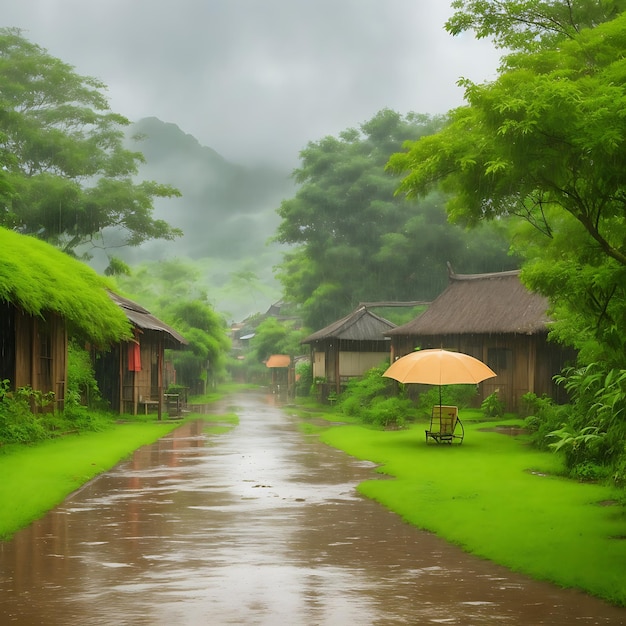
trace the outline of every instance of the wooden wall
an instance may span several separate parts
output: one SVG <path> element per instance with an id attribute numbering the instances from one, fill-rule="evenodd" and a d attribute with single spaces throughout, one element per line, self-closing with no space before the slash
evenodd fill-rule
<path id="1" fill-rule="evenodd" d="M 351 377 L 360 376 L 373 367 L 377 366 L 389 358 L 389 341 L 350 341 L 333 339 L 331 340 L 317 341 L 311 345 L 311 361 L 313 365 L 313 378 L 326 378 L 327 382 L 337 393 L 341 393 L 341 384 Z"/>
<path id="2" fill-rule="evenodd" d="M 163 357 L 162 340 L 158 333 L 148 331 L 141 334 L 139 338 L 141 369 L 134 371 L 129 368 L 129 353 L 132 349 L 131 342 L 123 342 L 115 346 L 108 352 L 94 353 L 94 366 L 99 387 L 104 399 L 109 403 L 112 409 L 134 414 L 152 410 L 160 411 L 163 403 L 162 373 L 160 369 Z"/>
<path id="3" fill-rule="evenodd" d="M 525 393 L 532 392 L 539 396 L 545 394 L 560 402 L 565 400 L 563 391 L 556 387 L 552 379 L 568 361 L 574 360 L 574 353 L 555 344 L 548 343 L 546 334 L 525 335 L 508 334 L 504 335 L 446 335 L 422 337 L 393 337 L 393 358 L 405 355 L 414 350 L 416 343 L 422 349 L 442 348 L 462 352 L 471 355 L 485 363 L 496 373 L 497 377 L 483 381 L 479 386 L 478 402 L 497 391 L 500 398 L 505 403 L 507 410 L 516 411 L 520 410 L 520 400 Z"/>
<path id="4" fill-rule="evenodd" d="M 67 376 L 67 333 L 65 321 L 59 316 L 50 312 L 41 317 L 34 317 L 12 306 L 2 308 L 3 321 L 0 330 L 4 335 L 0 343 L 7 345 L 13 340 L 13 348 L 3 354 L 3 375 L 8 375 L 13 389 L 27 386 L 44 393 L 55 392 L 54 404 L 44 410 L 62 410 L 64 406 Z M 8 320 L 6 316 L 12 316 L 12 321 Z"/>

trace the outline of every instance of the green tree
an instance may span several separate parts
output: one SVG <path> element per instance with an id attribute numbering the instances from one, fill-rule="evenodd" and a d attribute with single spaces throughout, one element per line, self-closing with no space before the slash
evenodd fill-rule
<path id="1" fill-rule="evenodd" d="M 446 261 L 466 271 L 481 271 L 478 266 L 491 264 L 491 269 L 508 269 L 515 266 L 515 261 L 507 257 L 505 241 L 496 228 L 488 227 L 481 234 L 498 245 L 476 246 L 478 236 L 469 237 L 462 229 L 447 223 L 442 196 L 435 193 L 423 200 L 408 202 L 394 193 L 399 179 L 385 173 L 385 165 L 393 152 L 399 150 L 405 140 L 430 135 L 441 127 L 443 119 L 413 114 L 403 116 L 391 110 L 383 110 L 358 129 L 347 129 L 337 137 L 326 137 L 319 141 L 309 143 L 301 153 L 302 166 L 293 173 L 300 187 L 294 198 L 284 201 L 277 211 L 282 219 L 275 238 L 280 242 L 295 245 L 284 256 L 277 272 L 288 300 L 302 305 L 302 314 L 307 326 L 319 328 L 348 313 L 362 301 L 387 300 L 417 300 L 434 298 L 446 286 Z"/>
<path id="2" fill-rule="evenodd" d="M 176 188 L 151 181 L 132 182 L 143 159 L 141 154 L 123 148 L 123 128 L 131 123 L 125 117 L 111 112 L 103 92 L 105 85 L 96 79 L 78 75 L 73 68 L 24 38 L 19 30 L 3 28 L 0 32 L 0 164 L 4 168 L 0 186 L 0 224 L 46 240 L 71 253 L 83 245 L 107 248 L 107 237 L 113 237 L 117 245 L 136 246 L 149 239 L 173 239 L 182 233 L 152 216 L 154 198 L 180 195 Z"/>
<path id="3" fill-rule="evenodd" d="M 116 275 L 116 282 L 122 291 L 129 294 L 149 310 L 161 314 L 174 302 L 181 301 L 199 301 L 209 303 L 208 292 L 199 266 L 189 260 L 177 258 L 160 260 L 131 267 L 128 272 L 121 272 Z"/>
<path id="4" fill-rule="evenodd" d="M 251 347 L 256 356 L 256 360 L 260 362 L 264 362 L 273 354 L 285 354 L 293 357 L 307 352 L 299 343 L 305 336 L 305 331 L 298 328 L 294 328 L 294 323 L 291 321 L 282 322 L 273 317 L 268 317 L 261 322 L 256 328 L 254 337 L 250 341 Z"/>
<path id="5" fill-rule="evenodd" d="M 446 24 L 446 28 L 453 36 L 469 30 L 473 30 L 478 38 L 491 38 L 498 47 L 513 50 L 527 52 L 554 46 L 563 39 L 574 39 L 582 29 L 591 28 L 617 17 L 626 7 L 625 0 L 455 0 L 451 5 L 456 11 Z"/>
<path id="6" fill-rule="evenodd" d="M 164 316 L 178 329 L 189 342 L 188 350 L 173 353 L 173 360 L 178 376 L 178 381 L 191 389 L 193 393 L 204 393 L 207 385 L 214 385 L 224 372 L 225 366 L 225 357 L 230 347 L 230 342 L 227 336 L 225 321 L 205 301 L 179 301 L 172 305 L 164 312 Z"/>
<path id="7" fill-rule="evenodd" d="M 415 141 L 406 152 L 394 155 L 388 164 L 391 171 L 407 174 L 399 188 L 411 198 L 426 194 L 436 184 L 453 194 L 447 208 L 452 220 L 473 225 L 487 219 L 515 217 L 532 226 L 532 231 L 518 227 L 513 246 L 529 260 L 524 276 L 529 284 L 552 299 L 563 329 L 569 324 L 568 336 L 579 347 L 592 337 L 602 346 L 603 357 L 625 366 L 623 328 L 626 321 L 626 225 L 623 218 L 626 212 L 623 173 L 626 163 L 626 64 L 623 53 L 626 47 L 626 15 L 559 41 L 556 47 L 510 56 L 497 81 L 479 86 L 465 80 L 467 106 L 452 111 L 448 125 L 438 134 Z"/>
<path id="8" fill-rule="evenodd" d="M 464 80 L 467 105 L 450 112 L 448 125 L 437 135 L 418 140 L 390 159 L 389 170 L 405 174 L 400 190 L 412 198 L 427 194 L 434 185 L 451 193 L 448 211 L 453 220 L 473 225 L 488 220 L 510 221 L 513 248 L 525 256 L 522 278 L 529 286 L 549 297 L 555 321 L 551 335 L 579 349 L 579 365 L 558 377 L 573 401 L 565 410 L 548 404 L 535 417 L 544 436 L 547 431 L 555 449 L 566 451 L 567 466 L 574 477 L 611 477 L 616 484 L 626 484 L 626 396 L 624 382 L 626 378 L 626 199 L 622 176 L 626 163 L 626 60 L 626 19 L 623 2 L 540 2 L 529 0 L 525 2 L 456 2 L 455 7 L 468 6 L 476 13 L 457 14 L 449 25 L 453 33 L 475 27 L 480 36 L 494 36 L 498 44 L 516 50 L 504 58 L 497 81 L 479 86 Z"/>

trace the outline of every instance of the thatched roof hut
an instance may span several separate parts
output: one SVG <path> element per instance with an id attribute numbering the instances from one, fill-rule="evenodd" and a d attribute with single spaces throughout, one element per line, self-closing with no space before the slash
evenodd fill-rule
<path id="1" fill-rule="evenodd" d="M 340 339 L 346 341 L 368 341 L 385 342 L 385 333 L 391 329 L 395 328 L 395 324 L 375 314 L 363 304 L 354 311 L 348 315 L 332 323 L 326 327 L 310 335 L 300 342 L 303 344 L 310 344 L 321 340 Z"/>
<path id="2" fill-rule="evenodd" d="M 150 331 L 161 333 L 165 348 L 172 348 L 176 349 L 188 344 L 187 340 L 179 333 L 174 329 L 157 318 L 146 309 L 137 303 L 114 292 L 110 291 L 109 296 L 122 310 L 134 327 L 138 328 L 142 331 Z"/>
<path id="3" fill-rule="evenodd" d="M 384 334 L 395 328 L 395 324 L 375 314 L 362 304 L 355 311 L 305 338 L 301 343 L 310 345 L 314 379 L 325 380 L 329 388 L 339 393 L 342 382 L 346 382 L 350 377 L 359 376 L 369 369 L 378 365 L 388 357 L 390 341 Z"/>
<path id="4" fill-rule="evenodd" d="M 480 400 L 496 391 L 509 409 L 516 409 L 523 394 L 532 392 L 538 395 L 547 394 L 557 399 L 562 392 L 554 386 L 552 378 L 576 355 L 570 350 L 549 342 L 547 338 L 550 324 L 547 299 L 528 290 L 520 280 L 520 270 L 468 275 L 449 273 L 449 285 L 425 312 L 410 322 L 387 332 L 392 341 L 392 358 L 400 357 L 418 348 L 442 348 L 461 351 L 480 359 L 498 374 L 497 378 L 487 380 L 480 385 Z"/>
<path id="5" fill-rule="evenodd" d="M 130 326 L 126 317 L 108 296 L 108 282 L 91 268 L 39 239 L 0 228 L 0 301 L 11 303 L 26 314 L 39 317 L 45 316 L 46 312 L 52 312 L 63 318 L 72 329 L 93 343 L 103 345 L 130 336 Z"/>
<path id="6" fill-rule="evenodd" d="M 44 393 L 54 392 L 54 408 L 62 409 L 64 405 L 67 376 L 67 351 L 68 335 L 73 335 L 97 345 L 104 346 L 131 336 L 131 327 L 125 315 L 108 297 L 106 280 L 85 264 L 38 239 L 0 228 L 0 355 L 0 380 L 9 379 L 12 389 L 27 386 Z"/>
<path id="7" fill-rule="evenodd" d="M 94 351 L 94 367 L 97 381 L 102 395 L 109 403 L 112 409 L 122 412 L 137 413 L 140 409 L 147 413 L 150 407 L 154 407 L 160 419 L 165 403 L 164 391 L 171 381 L 166 380 L 164 364 L 164 349 L 180 349 L 188 344 L 187 340 L 174 329 L 156 317 L 136 302 L 110 291 L 109 298 L 123 313 L 132 325 L 134 338 L 116 344 L 106 351 Z"/>
<path id="8" fill-rule="evenodd" d="M 529 335 L 546 332 L 550 322 L 547 312 L 548 302 L 545 297 L 530 291 L 520 282 L 520 270 L 494 273 L 463 275 L 450 273 L 448 286 L 425 312 L 410 322 L 387 332 L 388 336 L 426 336 L 456 334 L 504 334 L 508 333 Z"/>

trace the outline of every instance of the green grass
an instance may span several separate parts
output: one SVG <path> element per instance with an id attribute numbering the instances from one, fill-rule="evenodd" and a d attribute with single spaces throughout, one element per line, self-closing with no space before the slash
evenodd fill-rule
<path id="1" fill-rule="evenodd" d="M 63 501 L 66 497 L 95 476 L 109 469 L 140 447 L 152 443 L 180 425 L 180 422 L 155 421 L 153 417 L 151 422 L 117 423 L 104 431 L 71 435 L 29 446 L 11 445 L 0 449 L 0 539 L 7 540 L 18 530 L 26 526 Z"/>
<path id="2" fill-rule="evenodd" d="M 239 383 L 220 383 L 217 389 L 211 392 L 205 394 L 189 396 L 188 403 L 193 405 L 202 404 L 210 404 L 222 399 L 231 394 L 248 389 L 258 389 L 259 385 Z"/>
<path id="3" fill-rule="evenodd" d="M 455 446 L 425 444 L 423 423 L 404 430 L 388 432 L 352 425 L 330 428 L 320 435 L 323 441 L 356 457 L 379 463 L 379 472 L 392 476 L 395 480 L 373 480 L 359 484 L 359 491 L 394 511 L 415 526 L 434 532 L 467 551 L 538 579 L 550 581 L 564 587 L 578 588 L 616 604 L 626 605 L 626 503 L 624 493 L 612 487 L 580 483 L 557 477 L 563 469 L 560 456 L 532 449 L 523 437 L 513 437 L 495 432 L 481 432 L 481 428 L 505 422 L 493 419 L 488 425 L 467 420 L 464 444 Z"/>
<path id="4" fill-rule="evenodd" d="M 154 414 L 146 415 L 121 415 L 114 424 L 109 413 L 102 423 L 104 430 L 65 436 L 30 446 L 8 445 L 0 448 L 0 540 L 7 540 L 18 530 L 26 526 L 63 501 L 67 496 L 97 475 L 109 469 L 141 447 L 155 442 L 185 421 L 201 417 L 205 421 L 219 422 L 212 432 L 223 432 L 231 427 L 223 424 L 237 424 L 237 415 L 206 415 L 190 414 L 183 420 L 169 420 L 166 415 L 159 422 Z M 216 392 L 193 398 L 193 403 L 209 404 L 223 398 L 234 390 L 235 386 L 221 386 Z"/>

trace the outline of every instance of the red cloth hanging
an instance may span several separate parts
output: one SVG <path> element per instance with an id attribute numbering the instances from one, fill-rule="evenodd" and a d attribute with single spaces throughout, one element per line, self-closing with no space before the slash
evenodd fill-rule
<path id="1" fill-rule="evenodd" d="M 128 370 L 135 372 L 141 371 L 141 358 L 140 345 L 138 341 L 131 341 L 128 346 Z"/>

